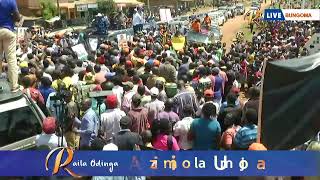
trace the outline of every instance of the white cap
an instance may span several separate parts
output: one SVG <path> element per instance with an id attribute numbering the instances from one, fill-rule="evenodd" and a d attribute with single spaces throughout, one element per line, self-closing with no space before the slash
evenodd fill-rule
<path id="1" fill-rule="evenodd" d="M 110 143 L 108 144 L 103 147 L 103 151 L 118 151 L 118 147 L 114 144 L 112 143 Z"/>
<path id="2" fill-rule="evenodd" d="M 150 94 L 153 96 L 158 96 L 159 94 L 159 89 L 155 87 L 154 87 L 150 89 Z"/>

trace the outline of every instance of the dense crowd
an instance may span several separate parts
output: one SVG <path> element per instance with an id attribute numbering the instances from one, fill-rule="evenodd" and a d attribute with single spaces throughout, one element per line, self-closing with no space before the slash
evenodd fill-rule
<path id="1" fill-rule="evenodd" d="M 311 22 L 265 22 L 263 30 L 253 33 L 252 42 L 234 41 L 227 52 L 226 45 L 219 42 L 215 44 L 191 43 L 186 44 L 182 50 L 174 51 L 170 40 L 172 36 L 167 30 L 165 25 L 161 25 L 159 34 L 155 36 L 153 32 L 137 32 L 132 41 L 128 41 L 126 47 L 120 47 L 116 40 L 105 38 L 98 46 L 97 51 L 91 51 L 85 60 L 80 60 L 70 46 L 87 41 L 76 32 L 72 34 L 60 34 L 50 37 L 32 30 L 28 31 L 24 40 L 18 42 L 16 50 L 4 50 L 6 63 L 2 63 L 2 78 L 9 78 L 13 93 L 20 89 L 31 97 L 48 117 L 43 120 L 43 134 L 37 135 L 37 146 L 45 146 L 51 149 L 60 146 L 68 146 L 74 149 L 119 150 L 153 149 L 164 150 L 196 150 L 265 149 L 255 143 L 257 139 L 257 125 L 260 88 L 256 84 L 261 80 L 263 61 L 284 60 L 308 55 L 308 50 L 304 46 L 314 33 L 319 31 L 319 24 Z M 12 36 L 8 31 L 13 30 L 12 25 L 0 22 L 0 39 L 4 42 L 4 37 Z M 113 93 L 101 98 L 90 98 L 86 93 L 93 92 L 108 91 Z M 241 98 L 241 92 L 247 93 L 248 101 Z M 58 141 L 61 134 L 65 137 L 65 141 Z M 10 47 L 15 42 L 8 42 Z"/>

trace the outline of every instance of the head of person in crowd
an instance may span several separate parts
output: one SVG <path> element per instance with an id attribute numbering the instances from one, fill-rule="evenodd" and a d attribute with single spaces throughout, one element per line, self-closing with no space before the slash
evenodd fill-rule
<path id="1" fill-rule="evenodd" d="M 81 71 L 78 73 L 79 81 L 84 81 L 84 76 L 85 78 L 86 71 Z"/>
<path id="2" fill-rule="evenodd" d="M 83 61 L 79 60 L 76 62 L 77 67 L 78 67 L 82 68 L 83 66 Z"/>
<path id="3" fill-rule="evenodd" d="M 89 98 L 88 98 L 84 100 L 83 101 L 81 106 L 81 110 L 84 112 L 91 108 L 92 102 L 93 101 Z"/>
<path id="4" fill-rule="evenodd" d="M 96 151 L 100 151 L 104 149 L 102 148 L 106 145 L 103 139 L 97 137 L 97 138 L 94 139 L 91 143 L 91 150 Z"/>
<path id="5" fill-rule="evenodd" d="M 155 87 L 158 88 L 158 89 L 160 93 L 163 89 L 164 91 L 164 85 L 163 81 L 158 81 L 160 80 L 156 81 Z"/>
<path id="6" fill-rule="evenodd" d="M 56 131 L 56 119 L 53 117 L 48 117 L 44 119 L 43 122 L 42 131 L 46 134 L 51 135 L 49 134 L 54 134 Z"/>
<path id="7" fill-rule="evenodd" d="M 71 91 L 65 91 L 64 94 L 65 97 L 64 98 L 66 103 L 68 103 L 72 101 L 72 99 L 73 95 Z"/>
<path id="8" fill-rule="evenodd" d="M 24 88 L 25 89 L 30 88 L 32 85 L 32 80 L 27 76 L 23 77 L 21 80 L 21 84 Z"/>
<path id="9" fill-rule="evenodd" d="M 188 104 L 184 107 L 183 111 L 186 118 L 187 117 L 193 117 L 194 115 L 194 110 L 192 106 Z"/>
<path id="10" fill-rule="evenodd" d="M 114 85 L 114 83 L 109 81 L 106 81 L 102 83 L 101 86 L 102 91 L 109 91 L 113 89 Z"/>
<path id="11" fill-rule="evenodd" d="M 99 73 L 101 70 L 101 66 L 98 64 L 97 63 L 94 67 L 94 71 L 95 73 Z"/>
<path id="12" fill-rule="evenodd" d="M 127 91 L 125 92 L 132 90 L 134 86 L 134 84 L 130 81 L 126 81 L 128 82 L 124 82 L 122 83 L 124 90 L 125 91 Z"/>
<path id="13" fill-rule="evenodd" d="M 140 96 L 144 96 L 146 92 L 146 90 L 144 89 L 146 89 L 144 85 L 139 85 L 137 91 Z"/>
<path id="14" fill-rule="evenodd" d="M 212 101 L 214 96 L 214 91 L 213 93 L 212 89 L 208 89 L 204 91 L 204 98 L 205 102 L 207 102 Z"/>
<path id="15" fill-rule="evenodd" d="M 249 125 L 255 124 L 256 126 L 258 123 L 258 115 L 256 110 L 252 108 L 248 108 L 247 110 L 246 108 L 245 115 L 246 121 L 245 123 Z"/>
<path id="16" fill-rule="evenodd" d="M 132 120 L 129 116 L 125 116 L 121 118 L 120 121 L 120 125 L 121 129 L 131 129 L 132 125 Z"/>
<path id="17" fill-rule="evenodd" d="M 220 71 L 221 70 L 217 67 L 214 67 L 212 70 L 212 75 L 215 76 L 219 75 Z"/>
<path id="18" fill-rule="evenodd" d="M 202 113 L 202 118 L 208 120 L 214 118 L 212 117 L 216 117 L 217 113 L 217 107 L 212 103 L 208 102 L 204 104 L 201 111 Z"/>
<path id="19" fill-rule="evenodd" d="M 231 92 L 227 95 L 226 99 L 227 101 L 228 106 L 229 105 L 235 105 L 238 97 L 237 96 L 235 93 Z"/>
<path id="20" fill-rule="evenodd" d="M 260 89 L 257 87 L 253 87 L 249 88 L 248 92 L 250 99 L 258 99 L 260 96 Z"/>
<path id="21" fill-rule="evenodd" d="M 170 120 L 168 119 L 160 119 L 159 124 L 159 130 L 160 134 L 164 134 L 168 135 L 172 134 L 172 124 Z"/>
<path id="22" fill-rule="evenodd" d="M 141 80 L 139 76 L 138 75 L 134 75 L 132 78 L 132 82 L 136 85 L 139 85 L 141 82 Z"/>
<path id="23" fill-rule="evenodd" d="M 185 88 L 186 86 L 184 81 L 183 80 L 179 80 L 177 83 L 177 87 L 180 92 L 184 90 L 185 90 Z"/>
<path id="24" fill-rule="evenodd" d="M 148 146 L 148 143 L 149 145 L 152 141 L 152 134 L 150 130 L 146 130 L 141 133 L 142 140 L 144 145 Z"/>
<path id="25" fill-rule="evenodd" d="M 41 80 L 41 85 L 46 88 L 50 88 L 52 84 L 52 81 L 47 77 L 42 77 Z"/>
<path id="26" fill-rule="evenodd" d="M 117 96 L 115 95 L 108 95 L 105 100 L 105 103 L 108 109 L 113 109 L 117 108 L 118 104 Z"/>
<path id="27" fill-rule="evenodd" d="M 174 103 L 173 99 L 170 98 L 166 100 L 168 101 L 165 102 L 165 107 L 164 111 L 168 112 L 172 111 L 173 107 L 174 107 Z"/>
<path id="28" fill-rule="evenodd" d="M 150 89 L 150 93 L 151 97 L 152 100 L 156 100 L 158 98 L 159 94 L 159 89 L 156 87 L 154 87 Z"/>
<path id="29" fill-rule="evenodd" d="M 133 108 L 137 108 L 140 107 L 141 103 L 142 96 L 139 94 L 135 94 L 132 98 L 132 106 Z"/>

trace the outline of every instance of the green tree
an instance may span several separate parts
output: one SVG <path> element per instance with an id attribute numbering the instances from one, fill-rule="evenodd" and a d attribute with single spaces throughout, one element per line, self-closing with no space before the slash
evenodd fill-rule
<path id="1" fill-rule="evenodd" d="M 103 13 L 107 15 L 110 15 L 116 11 L 116 5 L 113 0 L 97 0 L 98 10 L 101 13 Z"/>
<path id="2" fill-rule="evenodd" d="M 57 14 L 57 8 L 54 0 L 40 0 L 40 4 L 42 12 L 42 14 L 43 18 L 47 20 L 52 18 L 56 16 Z"/>

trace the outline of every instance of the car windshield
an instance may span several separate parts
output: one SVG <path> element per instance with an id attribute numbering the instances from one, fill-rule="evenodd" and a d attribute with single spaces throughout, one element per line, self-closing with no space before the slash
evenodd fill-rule
<path id="1" fill-rule="evenodd" d="M 189 19 L 188 18 L 186 15 L 185 17 L 181 17 L 180 19 L 181 21 L 185 21 Z"/>
<path id="2" fill-rule="evenodd" d="M 13 143 L 20 140 L 28 138 L 41 133 L 42 132 L 41 125 L 35 115 L 31 108 L 32 107 L 27 106 L 19 108 L 8 111 L 7 111 L 0 113 L 0 122 L 1 120 L 0 129 L 0 147 Z"/>

